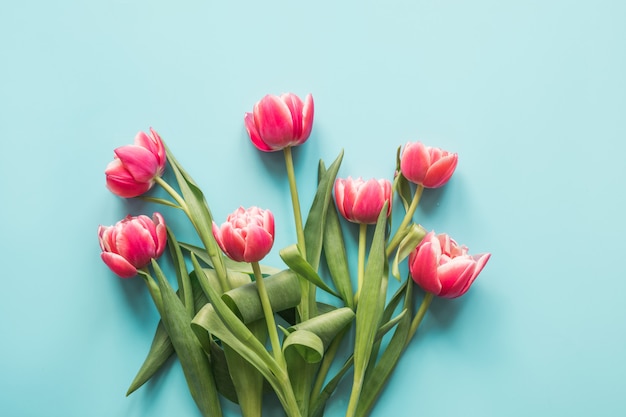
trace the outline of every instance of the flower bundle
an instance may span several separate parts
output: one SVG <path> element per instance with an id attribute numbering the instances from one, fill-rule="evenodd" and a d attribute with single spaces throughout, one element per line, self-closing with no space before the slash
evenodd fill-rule
<path id="1" fill-rule="evenodd" d="M 115 149 L 115 157 L 105 170 L 107 188 L 123 198 L 138 197 L 156 204 L 179 209 L 186 215 L 197 233 L 198 242 L 179 242 L 161 214 L 129 216 L 111 227 L 98 227 L 102 261 L 121 278 L 142 276 L 161 318 L 146 358 L 128 390 L 129 395 L 151 378 L 171 355 L 178 356 L 192 397 L 203 416 L 221 416 L 221 397 L 239 404 L 242 416 L 261 416 L 263 396 L 272 391 L 288 417 L 323 416 L 326 403 L 341 382 L 352 383 L 345 416 L 367 416 L 406 347 L 411 341 L 434 296 L 452 298 L 464 295 L 487 262 L 491 254 L 471 255 L 447 235 L 428 232 L 412 219 L 424 189 L 442 187 L 454 173 L 459 156 L 418 142 L 397 149 L 394 179 L 337 178 L 343 152 L 328 167 L 320 160 L 316 195 L 304 221 L 300 206 L 291 149 L 307 141 L 313 126 L 314 102 L 310 94 L 303 100 L 294 94 L 265 95 L 243 119 L 252 143 L 263 152 L 283 151 L 295 221 L 294 244 L 279 250 L 284 266 L 277 268 L 260 264 L 273 247 L 275 218 L 269 209 L 239 207 L 220 225 L 214 219 L 201 189 L 176 159 L 156 131 L 138 133 L 133 144 Z M 356 278 L 350 265 L 342 231 L 356 223 L 359 230 Z M 167 247 L 178 288 L 174 289 L 158 260 Z M 392 225 L 392 205 L 399 200 L 405 212 L 400 225 Z M 160 198 L 145 194 L 157 184 L 170 198 Z M 387 294 L 391 276 L 401 282 L 394 294 Z M 177 182 L 170 185 L 163 176 L 168 166 Z M 325 292 L 333 302 L 321 303 L 317 293 Z M 401 263 L 408 259 L 408 275 L 401 277 Z M 415 284 L 424 290 L 415 292 Z"/>

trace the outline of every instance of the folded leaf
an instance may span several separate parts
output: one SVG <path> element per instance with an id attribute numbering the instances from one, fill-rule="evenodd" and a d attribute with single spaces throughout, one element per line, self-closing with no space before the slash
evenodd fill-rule
<path id="1" fill-rule="evenodd" d="M 297 276 L 292 270 L 285 270 L 264 279 L 273 313 L 297 306 L 301 299 L 301 290 Z M 256 284 L 253 282 L 246 285 L 240 286 L 223 294 L 221 298 L 239 318 L 245 323 L 251 323 L 264 317 L 263 311 Z"/>
<path id="2" fill-rule="evenodd" d="M 405 259 L 418 245 L 426 234 L 426 230 L 420 225 L 412 224 L 406 234 L 401 241 L 393 261 L 392 270 L 392 274 L 396 279 L 400 280 L 399 263 Z"/>
<path id="3" fill-rule="evenodd" d="M 285 264 L 300 276 L 312 283 L 319 288 L 339 298 L 341 298 L 337 292 L 332 289 L 324 282 L 306 259 L 302 255 L 299 250 L 297 245 L 294 244 L 284 248 L 279 253 Z"/>

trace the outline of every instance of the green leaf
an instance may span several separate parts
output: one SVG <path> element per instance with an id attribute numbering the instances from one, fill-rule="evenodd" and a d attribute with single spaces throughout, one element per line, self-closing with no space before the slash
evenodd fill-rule
<path id="1" fill-rule="evenodd" d="M 412 319 L 411 313 L 402 315 L 399 319 L 397 327 L 387 347 L 382 354 L 378 362 L 368 374 L 364 383 L 359 403 L 356 412 L 356 416 L 361 417 L 366 417 L 369 413 L 396 365 L 405 347 L 407 341 Z M 412 309 L 412 291 L 413 285 L 407 285 L 403 312 L 410 312 Z"/>
<path id="2" fill-rule="evenodd" d="M 329 346 L 339 332 L 344 329 L 347 325 L 351 323 L 355 316 L 355 314 L 349 307 L 341 307 L 333 310 L 292 326 L 286 330 L 290 333 L 301 330 L 305 330 L 314 333 L 319 337 L 323 344 L 324 350 Z"/>
<path id="3" fill-rule="evenodd" d="M 421 241 L 427 232 L 421 225 L 412 224 L 400 244 L 396 253 L 392 266 L 392 274 L 398 281 L 400 278 L 399 263 L 405 259 L 417 246 Z"/>
<path id="4" fill-rule="evenodd" d="M 182 209 L 179 205 L 168 200 L 163 199 L 159 198 L 142 195 L 142 196 L 137 197 L 140 199 L 144 201 L 162 205 L 178 209 Z"/>
<path id="5" fill-rule="evenodd" d="M 299 275 L 315 285 L 319 288 L 339 298 L 341 298 L 337 292 L 332 289 L 322 280 L 309 262 L 301 254 L 297 245 L 294 244 L 282 249 L 279 254 L 287 266 Z"/>
<path id="6" fill-rule="evenodd" d="M 386 267 L 385 244 L 385 237 L 387 204 L 386 202 L 378 218 L 372 241 L 364 274 L 363 286 L 356 313 L 356 330 L 354 352 L 354 373 L 353 386 L 348 409 L 354 410 L 359 399 L 364 378 L 368 365 L 378 329 L 383 314 L 388 278 L 385 274 Z"/>
<path id="7" fill-rule="evenodd" d="M 165 329 L 161 320 L 160 320 L 157 326 L 149 352 L 141 367 L 127 391 L 127 395 L 129 395 L 140 387 L 154 375 L 174 352 L 174 348 Z M 192 290 L 194 297 L 194 313 L 200 310 L 201 307 L 209 301 L 201 289 L 197 280 L 192 276 L 191 282 Z M 180 291 L 178 291 L 178 297 L 181 298 Z"/>
<path id="8" fill-rule="evenodd" d="M 393 190 L 397 191 L 397 192 L 400 197 L 405 210 L 406 212 L 410 205 L 412 198 L 410 183 L 406 178 L 402 175 L 400 166 L 401 160 L 401 147 L 398 147 L 397 151 L 396 160 L 396 176 L 393 183 Z"/>
<path id="9" fill-rule="evenodd" d="M 203 194 L 201 190 L 174 157 L 170 150 L 166 147 L 167 158 L 174 173 L 178 183 L 179 188 L 188 210 L 187 212 L 188 216 L 205 247 L 208 254 L 217 273 L 220 278 L 220 283 L 226 282 L 227 273 L 224 263 L 224 258 L 212 234 L 212 229 L 213 219 Z M 223 292 L 230 288 L 222 288 Z"/>
<path id="10" fill-rule="evenodd" d="M 184 306 L 164 276 L 156 261 L 152 260 L 152 265 L 155 271 L 161 293 L 164 313 L 162 317 L 163 323 L 179 359 L 191 394 L 203 416 L 221 416 L 221 409 L 212 371 L 208 357 L 200 345 L 190 326 L 191 320 Z"/>
<path id="11" fill-rule="evenodd" d="M 326 213 L 332 194 L 332 190 L 337 173 L 343 157 L 343 149 L 338 156 L 328 169 L 321 175 L 316 193 L 306 221 L 304 229 L 306 244 L 306 259 L 310 264 L 314 270 L 318 269 L 321 254 Z"/>
<path id="12" fill-rule="evenodd" d="M 292 270 L 285 270 L 264 279 L 273 313 L 297 306 L 301 299 L 301 290 L 297 276 Z M 223 294 L 221 298 L 237 316 L 242 321 L 247 324 L 260 319 L 264 317 L 256 283 L 253 282 L 233 289 Z"/>
<path id="13" fill-rule="evenodd" d="M 323 239 L 324 256 L 333 282 L 341 298 L 346 306 L 354 309 L 354 296 L 343 235 L 336 207 L 334 202 L 331 198 L 326 216 L 326 221 Z"/>
<path id="14" fill-rule="evenodd" d="M 317 363 L 322 359 L 324 352 L 324 345 L 320 337 L 308 330 L 296 330 L 288 335 L 283 342 L 283 350 L 287 355 L 288 349 L 294 349 L 307 363 Z"/>

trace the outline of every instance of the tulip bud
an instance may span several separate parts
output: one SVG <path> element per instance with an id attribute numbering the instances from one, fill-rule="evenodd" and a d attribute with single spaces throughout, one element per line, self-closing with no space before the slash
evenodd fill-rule
<path id="1" fill-rule="evenodd" d="M 428 147 L 419 142 L 406 144 L 401 156 L 401 173 L 411 182 L 421 185 L 426 188 L 438 188 L 444 185 L 451 177 L 457 165 L 458 157 L 456 153 L 453 154 L 438 148 Z"/>
<path id="2" fill-rule="evenodd" d="M 308 94 L 303 102 L 296 94 L 288 93 L 280 96 L 267 95 L 254 105 L 253 113 L 246 113 L 244 119 L 245 125 L 253 144 L 261 151 L 269 152 L 281 150 L 287 147 L 300 145 L 306 141 L 311 133 L 314 113 L 314 105 L 312 95 Z"/>
<path id="3" fill-rule="evenodd" d="M 151 128 L 150 135 L 140 132 L 136 135 L 134 144 L 120 147 L 114 150 L 115 158 L 107 167 L 105 171 L 107 188 L 116 195 L 126 198 L 136 197 L 148 191 L 154 184 L 156 178 L 162 176 L 165 170 L 166 158 L 165 147 L 158 133 Z"/>
<path id="4" fill-rule="evenodd" d="M 431 230 L 409 256 L 409 271 L 414 281 L 426 291 L 443 298 L 455 298 L 464 294 L 469 288 L 484 267 L 492 254 L 488 253 L 477 255 L 468 255 L 468 247 L 458 244 L 446 234 L 435 235 Z"/>
<path id="5" fill-rule="evenodd" d="M 263 210 L 257 207 L 253 207 L 246 209 L 241 207 L 227 217 L 226 222 L 219 226 L 214 222 L 213 225 L 213 234 L 218 244 L 224 253 L 230 258 L 236 261 L 255 262 L 259 262 L 268 254 L 272 247 L 274 239 L 274 218 L 272 213 L 268 210 Z"/>
<path id="6" fill-rule="evenodd" d="M 349 177 L 346 179 L 337 179 L 335 182 L 335 199 L 339 212 L 348 220 L 355 223 L 364 224 L 375 224 L 386 200 L 388 202 L 387 209 L 387 217 L 391 212 L 391 184 L 388 180 L 384 179 L 379 180 L 371 179 L 366 182 L 361 178 L 355 179 Z"/>
<path id="7" fill-rule="evenodd" d="M 129 278 L 137 275 L 137 270 L 146 266 L 150 263 L 151 259 L 155 259 L 161 256 L 165 248 L 167 237 L 166 224 L 160 213 L 154 213 L 152 219 L 144 215 L 134 217 L 128 216 L 111 227 L 99 226 L 98 233 L 100 246 L 102 250 L 101 258 L 112 271 L 122 278 Z"/>

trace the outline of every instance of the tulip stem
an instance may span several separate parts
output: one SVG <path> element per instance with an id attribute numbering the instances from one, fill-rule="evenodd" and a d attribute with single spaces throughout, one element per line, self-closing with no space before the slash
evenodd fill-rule
<path id="1" fill-rule="evenodd" d="M 405 347 L 406 347 L 416 332 L 430 305 L 433 298 L 433 294 L 427 291 L 418 310 L 415 317 L 412 321 L 408 336 L 406 342 Z"/>
<path id="2" fill-rule="evenodd" d="M 267 326 L 274 357 L 277 363 L 284 369 L 286 369 L 286 363 L 282 351 L 275 322 L 274 316 L 262 273 L 258 262 L 251 262 L 260 299 Z"/>
<path id="3" fill-rule="evenodd" d="M 419 203 L 424 187 L 418 184 L 415 193 L 403 219 L 395 234 L 389 243 L 387 247 L 386 254 L 388 258 L 391 254 L 400 243 L 405 236 L 407 232 L 407 227 L 411 222 L 416 209 Z"/>
<path id="4" fill-rule="evenodd" d="M 366 243 L 367 231 L 367 224 L 362 222 L 359 226 L 359 233 L 358 254 L 357 277 L 357 291 L 355 297 L 355 304 L 357 303 L 359 298 L 361 289 L 363 284 L 365 264 Z"/>
<path id="5" fill-rule="evenodd" d="M 297 245 L 302 256 L 306 259 L 306 245 L 302 218 L 296 180 L 291 146 L 284 147 L 284 154 L 289 183 L 297 237 Z M 315 297 L 315 285 L 301 278 L 302 300 L 298 309 L 299 314 L 302 321 L 308 320 L 313 315 L 316 304 Z"/>

